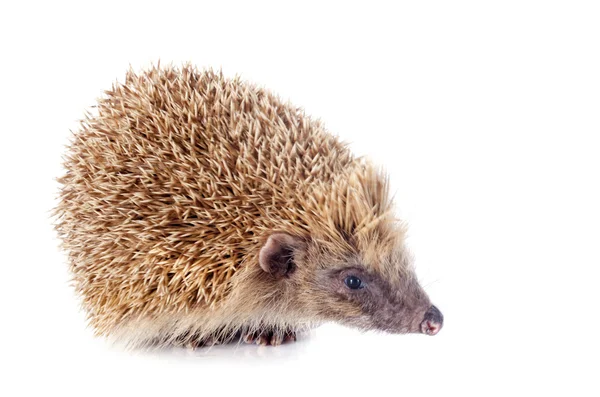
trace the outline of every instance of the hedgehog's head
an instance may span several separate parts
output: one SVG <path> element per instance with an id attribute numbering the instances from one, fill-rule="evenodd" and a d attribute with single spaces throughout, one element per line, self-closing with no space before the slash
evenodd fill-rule
<path id="1" fill-rule="evenodd" d="M 430 301 L 415 277 L 409 256 L 405 251 L 402 238 L 386 240 L 371 236 L 366 239 L 357 239 L 333 246 L 317 238 L 296 237 L 283 233 L 274 233 L 268 237 L 259 254 L 260 267 L 265 271 L 281 293 L 284 300 L 295 303 L 294 309 L 300 317 L 304 312 L 307 319 L 318 318 L 323 321 L 333 321 L 365 330 L 379 330 L 395 333 L 421 333 L 434 335 L 441 329 L 443 322 L 442 314 Z"/>

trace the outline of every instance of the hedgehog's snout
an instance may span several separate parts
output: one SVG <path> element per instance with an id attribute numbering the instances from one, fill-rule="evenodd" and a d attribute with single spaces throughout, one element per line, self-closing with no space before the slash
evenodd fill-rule
<path id="1" fill-rule="evenodd" d="M 432 304 L 426 312 L 420 326 L 422 333 L 429 335 L 434 335 L 438 333 L 441 329 L 443 325 L 443 316 L 439 309 Z"/>

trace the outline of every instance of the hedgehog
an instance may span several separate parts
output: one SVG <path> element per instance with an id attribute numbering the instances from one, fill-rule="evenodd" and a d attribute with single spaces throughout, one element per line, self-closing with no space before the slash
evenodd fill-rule
<path id="1" fill-rule="evenodd" d="M 406 224 L 396 217 L 387 174 L 369 160 L 352 154 L 348 144 L 326 130 L 321 122 L 263 88 L 210 69 L 199 69 L 190 64 L 163 66 L 155 65 L 137 73 L 130 68 L 123 83 L 115 82 L 84 117 L 67 146 L 54 224 L 69 264 L 73 284 L 94 333 L 133 346 L 206 346 L 235 340 L 270 346 L 296 340 L 297 333 L 330 321 L 362 330 L 435 335 L 442 327 L 443 317 L 419 284 L 406 243 Z"/>

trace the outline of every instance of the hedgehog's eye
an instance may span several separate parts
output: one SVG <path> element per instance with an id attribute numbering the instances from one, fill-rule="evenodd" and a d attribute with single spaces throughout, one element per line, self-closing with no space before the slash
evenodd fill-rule
<path id="1" fill-rule="evenodd" d="M 352 275 L 345 278 L 344 282 L 348 288 L 353 289 L 359 289 L 363 287 L 362 285 L 362 281 L 357 277 Z"/>

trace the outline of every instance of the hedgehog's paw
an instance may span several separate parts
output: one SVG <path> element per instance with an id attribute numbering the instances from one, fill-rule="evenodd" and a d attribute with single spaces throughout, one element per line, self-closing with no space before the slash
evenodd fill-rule
<path id="1" fill-rule="evenodd" d="M 278 330 L 266 329 L 253 332 L 249 332 L 242 334 L 242 339 L 245 343 L 252 344 L 267 346 L 267 345 L 276 346 L 289 342 L 296 342 L 296 332 L 292 330 Z"/>

